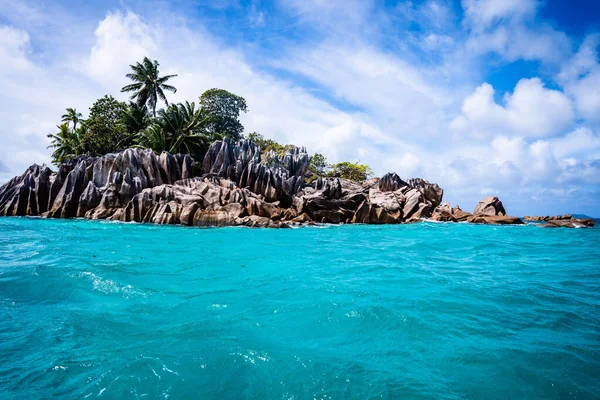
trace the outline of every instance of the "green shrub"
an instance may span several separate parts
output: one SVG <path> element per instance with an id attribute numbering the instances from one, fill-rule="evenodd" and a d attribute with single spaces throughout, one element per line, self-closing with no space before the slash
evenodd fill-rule
<path id="1" fill-rule="evenodd" d="M 351 180 L 356 181 L 363 181 L 367 179 L 373 175 L 373 171 L 369 166 L 365 164 L 346 162 L 339 162 L 341 163 L 334 164 L 330 166 L 331 170 L 329 171 L 328 176 L 333 177 L 337 177 Z"/>

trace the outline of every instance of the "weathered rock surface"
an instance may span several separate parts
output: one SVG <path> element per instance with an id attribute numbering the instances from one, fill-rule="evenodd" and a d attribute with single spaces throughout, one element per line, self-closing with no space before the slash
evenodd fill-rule
<path id="1" fill-rule="evenodd" d="M 495 216 L 487 215 L 475 215 L 468 218 L 467 222 L 478 224 L 488 224 L 499 225 L 497 224 L 504 225 L 508 224 L 511 225 L 520 225 L 525 224 L 520 218 L 516 217 L 500 215 Z"/>
<path id="2" fill-rule="evenodd" d="M 473 213 L 474 216 L 489 216 L 506 215 L 506 212 L 501 201 L 497 197 L 493 196 L 489 196 L 481 200 L 477 205 Z"/>
<path id="3" fill-rule="evenodd" d="M 573 228 L 594 227 L 596 222 L 592 219 L 583 218 L 581 219 L 572 218 L 568 219 L 564 218 L 554 219 L 548 220 L 544 226 L 550 228 L 559 228 L 563 227 L 568 228 Z"/>
<path id="4" fill-rule="evenodd" d="M 55 173 L 45 166 L 33 165 L 27 171 L 0 187 L 0 216 L 43 216 L 51 218 L 82 218 L 195 226 L 224 226 L 287 227 L 292 224 L 335 223 L 393 224 L 419 221 L 429 218 L 438 221 L 468 221 L 476 223 L 523 223 L 518 219 L 508 217 L 498 197 L 490 197 L 481 201 L 473 215 L 442 202 L 443 191 L 438 185 L 419 178 L 404 180 L 394 173 L 360 182 L 337 178 L 319 178 L 311 184 L 305 184 L 304 179 L 310 160 L 305 149 L 293 147 L 284 155 L 277 155 L 273 152 L 263 155 L 254 143 L 244 140 L 235 143 L 225 139 L 211 144 L 202 163 L 202 176 L 194 176 L 195 164 L 193 159 L 186 155 L 157 154 L 148 149 L 130 149 L 100 157 L 83 156 L 65 163 Z"/>
<path id="5" fill-rule="evenodd" d="M 508 216 L 501 201 L 496 196 L 490 196 L 481 200 L 477 205 L 472 216 L 465 217 L 467 222 L 479 224 L 524 224 L 524 223 L 519 217 Z"/>
<path id="6" fill-rule="evenodd" d="M 453 208 L 451 206 L 449 203 L 444 203 L 437 207 L 434 211 L 429 219 L 433 221 L 446 222 L 464 222 L 468 220 L 473 215 L 469 213 L 462 210 L 457 206 Z"/>
<path id="7" fill-rule="evenodd" d="M 522 220 L 529 222 L 536 222 L 534 223 L 541 222 L 546 222 L 552 220 L 568 220 L 572 219 L 572 215 L 568 214 L 564 214 L 566 215 L 552 216 L 525 216 Z"/>
<path id="8" fill-rule="evenodd" d="M 282 157 L 278 156 L 272 151 L 263 159 L 259 148 L 253 142 L 246 140 L 234 143 L 227 139 L 213 143 L 207 152 L 202 165 L 204 174 L 210 174 L 233 181 L 239 188 L 247 188 L 256 194 L 262 195 L 267 202 L 280 201 L 288 207 L 291 203 L 291 196 L 295 194 L 303 187 L 305 175 L 309 165 L 310 159 L 305 148 L 294 147 Z"/>

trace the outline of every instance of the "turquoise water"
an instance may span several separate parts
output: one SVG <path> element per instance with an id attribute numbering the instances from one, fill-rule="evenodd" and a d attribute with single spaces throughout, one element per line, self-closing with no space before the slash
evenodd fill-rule
<path id="1" fill-rule="evenodd" d="M 600 229 L 544 229 L 532 226 L 498 227 L 457 224 L 432 224 L 385 226 L 345 226 L 280 230 L 237 228 L 204 229 L 70 220 L 0 218 L 0 399 L 77 398 L 190 398 L 295 399 L 437 398 L 450 399 L 562 398 L 591 399 L 600 395 Z"/>

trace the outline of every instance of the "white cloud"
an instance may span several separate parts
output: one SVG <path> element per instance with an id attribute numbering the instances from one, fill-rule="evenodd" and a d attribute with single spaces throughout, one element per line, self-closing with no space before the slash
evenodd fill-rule
<path id="1" fill-rule="evenodd" d="M 496 22 L 503 20 L 520 20 L 533 17 L 538 6 L 537 0 L 463 0 L 462 3 L 465 14 L 470 23 L 478 29 L 482 29 Z"/>
<path id="2" fill-rule="evenodd" d="M 566 92 L 574 98 L 577 111 L 580 116 L 588 121 L 598 124 L 600 124 L 600 64 L 598 61 L 598 56 L 597 49 L 600 43 L 600 35 L 591 35 L 586 38 L 582 44 L 578 52 L 563 65 L 557 79 L 563 86 Z"/>
<path id="3" fill-rule="evenodd" d="M 4 70 L 8 73 L 15 70 L 20 71 L 32 70 L 32 66 L 27 57 L 30 51 L 30 38 L 27 32 L 7 26 L 0 26 L 0 64 Z"/>
<path id="4" fill-rule="evenodd" d="M 141 21 L 140 17 L 130 12 L 124 14 L 117 12 L 108 14 L 105 19 L 101 21 L 95 32 L 96 44 L 92 47 L 90 56 L 85 66 L 85 71 L 94 79 L 107 87 L 113 87 L 122 81 L 122 77 L 129 72 L 129 65 L 141 60 L 145 57 L 152 57 L 157 50 L 154 37 L 156 30 Z"/>
<path id="5" fill-rule="evenodd" d="M 580 156 L 592 153 L 595 151 L 600 151 L 600 136 L 587 127 L 580 127 L 563 137 L 557 138 L 552 141 L 553 153 L 555 157 L 560 158 L 568 156 Z"/>
<path id="6" fill-rule="evenodd" d="M 501 135 L 535 137 L 553 136 L 562 132 L 573 122 L 574 115 L 570 99 L 563 93 L 557 90 L 547 89 L 539 78 L 523 79 L 518 82 L 512 94 L 506 94 L 502 105 L 497 103 L 494 98 L 495 92 L 492 86 L 485 82 L 463 101 L 462 114 L 452 121 L 451 127 L 454 131 L 469 134 L 480 138 L 492 135 Z"/>
<path id="7" fill-rule="evenodd" d="M 468 50 L 482 54 L 493 51 L 508 61 L 515 61 L 521 59 L 530 61 L 539 60 L 549 63 L 560 63 L 571 51 L 571 43 L 568 37 L 562 32 L 556 30 L 546 23 L 535 21 L 536 11 L 540 4 L 535 0 L 463 0 L 462 4 L 465 11 L 465 23 L 471 33 L 466 43 Z"/>

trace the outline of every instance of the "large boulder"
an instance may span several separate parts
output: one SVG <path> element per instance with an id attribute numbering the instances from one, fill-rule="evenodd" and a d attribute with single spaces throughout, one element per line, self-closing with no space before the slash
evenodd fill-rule
<path id="1" fill-rule="evenodd" d="M 404 181 L 395 173 L 387 173 L 378 181 L 379 190 L 383 192 L 393 192 L 410 185 Z"/>
<path id="2" fill-rule="evenodd" d="M 505 215 L 507 214 L 505 210 L 501 201 L 495 196 L 490 196 L 481 200 L 477 205 L 474 210 L 473 215 L 478 216 L 490 216 Z"/>
<path id="3" fill-rule="evenodd" d="M 453 208 L 449 203 L 445 202 L 436 208 L 429 219 L 433 221 L 446 222 L 463 222 L 467 220 L 473 215 L 469 213 L 462 210 L 457 206 Z"/>

